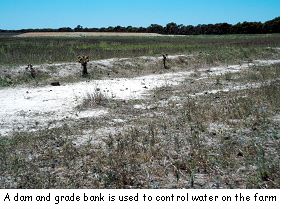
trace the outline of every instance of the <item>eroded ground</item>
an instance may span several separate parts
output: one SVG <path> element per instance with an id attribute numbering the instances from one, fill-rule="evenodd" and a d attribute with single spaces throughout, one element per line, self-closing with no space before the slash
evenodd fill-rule
<path id="1" fill-rule="evenodd" d="M 169 69 L 161 69 L 161 57 L 116 58 L 89 62 L 89 67 L 92 77 L 98 72 L 99 79 L 74 80 L 73 76 L 79 75 L 79 65 L 73 63 L 45 64 L 34 67 L 47 79 L 24 85 L 0 89 L 1 102 L 0 118 L 1 150 L 1 174 L 0 182 L 1 188 L 279 188 L 280 183 L 279 170 L 280 77 L 280 59 L 251 60 L 229 65 L 221 64 L 214 66 L 196 64 L 194 55 L 169 56 Z M 24 65 L 8 70 L 11 78 L 26 70 Z M 61 82 L 61 86 L 51 86 L 46 84 L 56 79 Z M 131 72 L 129 76 L 125 71 Z"/>

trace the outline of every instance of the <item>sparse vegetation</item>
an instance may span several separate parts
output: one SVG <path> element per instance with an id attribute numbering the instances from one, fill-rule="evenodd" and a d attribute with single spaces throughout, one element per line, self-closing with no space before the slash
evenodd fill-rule
<path id="1" fill-rule="evenodd" d="M 26 64 L 30 62 L 35 64 L 65 62 L 74 62 L 76 57 L 80 54 L 85 54 L 92 60 L 120 57 L 134 57 L 146 55 L 161 55 L 163 51 L 169 54 L 182 53 L 195 54 L 200 63 L 204 63 L 217 64 L 218 62 L 227 63 L 233 63 L 257 58 L 259 59 L 272 58 L 275 49 L 266 47 L 279 47 L 280 41 L 280 34 L 274 34 L 272 35 L 245 35 L 205 36 L 201 35 L 197 36 L 156 37 L 83 37 L 79 38 L 59 37 L 26 38 L 6 37 L 0 37 L 0 63 L 5 66 L 13 65 Z"/>
<path id="2" fill-rule="evenodd" d="M 96 85 L 95 90 L 86 94 L 75 109 L 76 116 L 66 117 L 57 121 L 50 121 L 45 128 L 37 129 L 39 122 L 35 120 L 35 131 L 19 131 L 16 126 L 13 133 L 0 137 L 0 188 L 255 188 L 280 188 L 280 64 L 264 66 L 253 66 L 237 72 L 230 71 L 223 74 L 213 74 L 210 69 L 215 66 L 239 65 L 251 62 L 256 59 L 279 59 L 280 34 L 275 34 L 269 35 L 182 36 L 156 37 L 87 37 L 75 38 L 61 37 L 47 38 L 20 38 L 0 36 L 0 87 L 15 86 L 21 84 L 50 85 L 56 76 L 58 84 L 80 81 L 89 82 L 94 79 L 130 77 L 148 74 L 167 72 L 166 54 L 161 60 L 162 52 L 169 53 L 169 72 L 194 71 L 185 80 L 177 85 L 164 85 L 153 90 L 144 99 L 122 100 L 109 97 Z M 79 69 L 75 59 L 80 53 L 90 57 L 88 77 L 83 78 L 72 70 Z M 94 111 L 108 108 L 108 113 L 98 117 L 87 116 L 79 118 L 75 117 L 88 110 Z M 9 70 L 31 62 L 37 71 L 37 77 L 30 72 Z M 130 58 L 114 61 L 113 66 L 101 61 L 96 64 L 92 60 L 129 57 Z M 78 60 L 83 67 L 82 75 L 87 75 L 87 56 L 82 56 Z M 55 64 L 59 62 L 74 62 L 71 64 Z M 183 55 L 173 59 L 173 53 Z M 62 70 L 60 65 L 67 71 L 60 77 Z M 143 80 L 142 88 L 148 88 Z M 46 89 L 53 95 L 54 90 Z M 27 99 L 31 98 L 27 90 Z M 153 56 L 139 58 L 145 55 Z M 61 125 L 53 126 L 55 122 Z"/>
<path id="3" fill-rule="evenodd" d="M 83 99 L 83 103 L 79 106 L 78 107 L 79 109 L 90 108 L 96 108 L 100 106 L 104 106 L 108 104 L 109 102 L 109 101 L 108 97 L 104 95 L 104 94 L 100 92 L 100 89 L 96 87 L 92 93 L 87 93 L 86 97 Z"/>
<path id="4" fill-rule="evenodd" d="M 82 81 L 89 79 L 96 79 L 122 77 L 129 77 L 155 73 L 161 73 L 170 71 L 198 69 L 204 67 L 222 65 L 237 64 L 257 59 L 279 59 L 279 48 L 280 40 L 279 35 L 275 34 L 271 35 L 243 35 L 209 36 L 159 37 L 94 37 L 72 38 L 67 37 L 33 38 L 14 38 L 0 37 L 0 86 L 13 86 L 21 84 L 44 85 L 50 84 L 55 79 L 61 83 Z M 89 56 L 90 63 L 85 65 L 89 70 L 89 75 L 82 78 L 78 73 L 73 70 L 78 68 L 69 63 L 54 64 L 58 62 L 74 62 L 78 54 L 84 54 Z M 162 59 L 155 63 L 148 59 L 137 57 L 138 56 L 149 55 L 155 58 L 161 56 L 162 51 L 172 54 L 185 54 L 176 59 L 169 58 L 169 68 L 164 71 Z M 102 65 L 91 61 L 112 57 L 120 60 L 106 70 Z M 34 80 L 24 70 L 24 66 L 20 66 L 31 62 L 35 64 L 33 67 L 37 73 Z M 130 57 L 128 61 L 122 60 L 118 57 Z M 66 72 L 60 75 L 63 67 Z"/>
<path id="5" fill-rule="evenodd" d="M 190 76 L 185 82 L 176 86 L 166 86 L 156 89 L 147 100 L 112 101 L 118 107 L 110 109 L 111 113 L 100 120 L 92 120 L 76 121 L 75 125 L 65 125 L 61 127 L 28 133 L 28 132 L 15 133 L 11 136 L 1 137 L 0 166 L 1 175 L 0 188 L 255 188 L 280 188 L 280 136 L 279 127 L 280 105 L 279 64 L 263 67 L 251 67 L 247 70 L 231 74 L 232 79 L 227 79 L 227 75 L 210 76 L 199 81 Z M 115 118 L 125 118 L 126 122 L 123 131 L 102 136 L 96 135 L 96 130 L 111 125 L 111 115 Z M 107 99 L 96 89 L 92 94 L 88 94 L 83 104 L 85 108 L 98 108 L 108 103 Z M 89 136 L 89 140 L 79 145 L 74 141 L 77 136 L 84 140 L 84 131 L 93 129 Z M 245 85 L 259 84 L 257 87 L 223 91 L 231 86 Z M 135 102 L 144 104 L 151 107 L 134 110 Z M 219 89 L 218 93 L 194 94 L 201 92 L 207 92 L 212 89 Z M 220 81 L 221 85 L 215 83 L 216 78 Z M 159 105 L 161 101 L 166 101 L 165 105 Z"/>

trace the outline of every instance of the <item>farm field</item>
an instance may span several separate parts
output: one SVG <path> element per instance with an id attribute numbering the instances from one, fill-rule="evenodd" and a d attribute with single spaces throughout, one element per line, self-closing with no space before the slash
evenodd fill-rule
<path id="1" fill-rule="evenodd" d="M 111 36 L 142 36 L 140 37 L 147 36 L 161 36 L 160 34 L 154 33 L 136 33 L 130 32 L 132 33 L 116 32 L 30 32 L 28 33 L 24 33 L 17 35 L 14 36 L 17 37 L 84 37 Z"/>
<path id="2" fill-rule="evenodd" d="M 28 37 L 0 36 L 0 109 L 0 188 L 193 188 L 197 189 L 224 188 L 280 188 L 280 34 L 275 34 L 269 35 L 181 36 L 128 36 Z M 78 55 L 90 56 L 90 60 L 87 65 L 89 76 L 81 77 L 81 64 L 76 62 Z M 26 69 L 28 63 L 32 64 L 37 73 L 34 79 Z M 167 67 L 163 67 L 162 54 L 168 54 Z M 50 82 L 59 82 L 60 86 L 51 86 Z"/>

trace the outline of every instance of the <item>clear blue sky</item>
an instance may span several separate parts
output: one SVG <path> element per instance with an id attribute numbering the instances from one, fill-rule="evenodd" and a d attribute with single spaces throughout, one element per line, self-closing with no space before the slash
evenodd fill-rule
<path id="1" fill-rule="evenodd" d="M 232 24 L 245 21 L 259 21 L 263 22 L 274 18 L 280 15 L 280 0 L 0 0 L 0 29 L 44 28 L 76 27 L 78 25 L 85 27 L 104 27 L 121 25 L 122 26 L 141 26 L 146 27 L 152 24 L 156 24 L 165 25 L 170 22 L 176 22 L 177 24 L 192 25 L 226 22 Z"/>

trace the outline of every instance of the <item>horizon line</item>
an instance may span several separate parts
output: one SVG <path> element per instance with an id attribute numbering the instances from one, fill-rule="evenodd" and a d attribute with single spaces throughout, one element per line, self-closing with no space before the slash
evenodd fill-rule
<path id="1" fill-rule="evenodd" d="M 146 26 L 137 26 L 129 25 L 125 26 L 119 25 L 111 26 L 113 25 L 108 26 L 92 27 L 87 27 L 83 26 L 80 24 L 75 24 L 77 25 L 74 27 L 65 26 L 59 27 L 36 27 L 30 28 L 12 29 L 8 29 L 0 28 L 0 30 L 8 31 L 12 31 L 31 30 L 37 30 L 50 29 L 55 30 L 63 28 L 69 28 L 74 29 L 78 27 L 76 26 L 81 26 L 84 29 L 95 29 L 108 28 L 112 27 L 114 28 L 119 26 L 125 28 L 129 27 L 138 28 L 147 28 L 151 26 L 152 25 L 158 25 L 164 27 L 171 23 L 175 23 L 176 25 L 191 26 L 195 27 L 203 25 L 211 25 L 224 24 L 228 24 L 233 26 L 239 24 L 247 22 L 248 23 L 262 23 L 262 24 L 278 18 L 280 18 L 280 16 L 277 16 L 273 18 L 265 21 L 245 21 L 234 23 L 223 22 L 209 23 L 200 23 L 196 25 L 188 24 L 179 24 L 173 21 L 171 22 L 166 23 L 166 25 L 164 25 L 156 23 L 152 23 L 149 25 L 145 27 Z"/>

